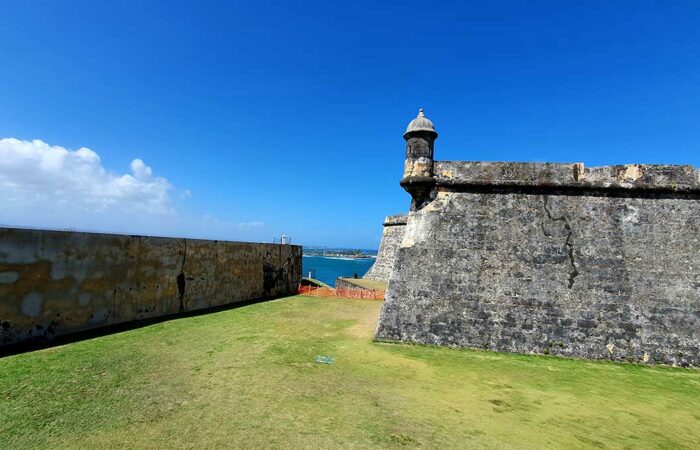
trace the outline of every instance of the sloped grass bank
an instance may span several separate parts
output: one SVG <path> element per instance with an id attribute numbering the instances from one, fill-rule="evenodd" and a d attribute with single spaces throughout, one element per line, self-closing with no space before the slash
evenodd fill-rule
<path id="1" fill-rule="evenodd" d="M 401 448 L 700 448 L 700 371 L 594 362 L 371 342 L 381 303 L 377 301 L 345 300 L 292 297 L 212 314 L 175 320 L 117 334 L 0 359 L 0 448 Z M 333 365 L 314 364 L 315 355 L 334 356 Z"/>

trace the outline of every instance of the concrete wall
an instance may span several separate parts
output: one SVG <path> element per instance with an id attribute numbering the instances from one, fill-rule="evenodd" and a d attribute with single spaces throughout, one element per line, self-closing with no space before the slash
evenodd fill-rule
<path id="1" fill-rule="evenodd" d="M 301 274 L 301 250 L 298 246 L 85 233 L 1 228 L 0 233 L 0 345 L 12 344 L 29 339 L 49 339 L 55 336 L 136 320 L 170 315 L 249 300 L 296 293 Z"/>
<path id="2" fill-rule="evenodd" d="M 372 279 L 388 282 L 394 265 L 395 258 L 399 245 L 403 238 L 407 219 L 407 215 L 395 215 L 393 216 L 387 216 L 383 224 L 383 232 L 379 250 L 375 262 L 363 278 Z"/>
<path id="3" fill-rule="evenodd" d="M 534 164 L 455 162 L 435 162 L 436 187 L 428 204 L 410 213 L 405 235 L 398 251 L 376 337 L 382 339 L 495 350 L 700 366 L 700 172 L 690 166 L 615 166 L 585 169 L 582 164 Z"/>
<path id="4" fill-rule="evenodd" d="M 360 289 L 360 287 L 348 281 L 341 277 L 337 277 L 335 283 L 335 288 L 340 289 Z"/>

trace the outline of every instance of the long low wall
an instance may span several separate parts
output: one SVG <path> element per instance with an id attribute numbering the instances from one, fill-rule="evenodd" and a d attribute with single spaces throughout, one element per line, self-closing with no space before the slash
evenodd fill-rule
<path id="1" fill-rule="evenodd" d="M 137 320 L 165 316 L 256 299 L 269 298 L 295 293 L 301 278 L 301 246 L 71 232 L 0 228 L 0 346 L 33 339 L 43 340 L 66 334 Z"/>

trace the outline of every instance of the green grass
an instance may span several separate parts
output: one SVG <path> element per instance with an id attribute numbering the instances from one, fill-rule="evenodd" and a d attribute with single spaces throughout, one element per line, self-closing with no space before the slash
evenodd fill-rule
<path id="1" fill-rule="evenodd" d="M 371 342 L 381 302 L 293 297 L 212 314 L 174 320 L 122 333 L 0 359 L 0 448 L 376 448 L 421 447 L 444 448 L 700 448 L 700 371 L 608 363 Z M 333 365 L 314 364 L 315 355 L 334 356 Z"/>

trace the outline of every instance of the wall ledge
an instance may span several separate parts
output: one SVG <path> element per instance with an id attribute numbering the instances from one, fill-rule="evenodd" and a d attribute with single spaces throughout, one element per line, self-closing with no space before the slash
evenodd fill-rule
<path id="1" fill-rule="evenodd" d="M 660 165 L 638 164 L 616 165 L 585 168 L 583 163 L 535 163 L 501 162 L 435 161 L 434 173 L 436 186 L 449 188 L 468 187 L 514 187 L 559 188 L 589 190 L 613 190 L 677 192 L 685 192 L 700 193 L 700 170 L 691 165 Z"/>

